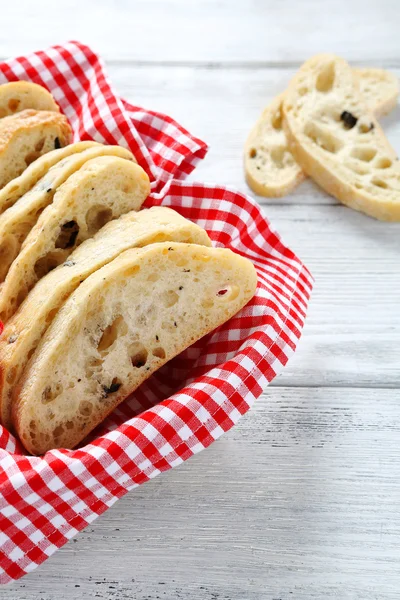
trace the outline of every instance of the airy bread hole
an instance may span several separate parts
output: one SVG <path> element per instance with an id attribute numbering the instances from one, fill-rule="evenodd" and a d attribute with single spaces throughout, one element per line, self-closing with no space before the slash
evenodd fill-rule
<path id="1" fill-rule="evenodd" d="M 337 138 L 330 132 L 322 129 L 312 122 L 308 122 L 304 129 L 304 133 L 315 143 L 324 150 L 331 153 L 338 153 L 342 146 L 342 142 Z"/>
<path id="2" fill-rule="evenodd" d="M 13 113 L 17 111 L 20 104 L 20 100 L 15 98 L 11 98 L 8 102 L 8 106 L 9 110 Z"/>
<path id="3" fill-rule="evenodd" d="M 92 412 L 93 408 L 92 403 L 86 400 L 82 400 L 79 404 L 79 413 L 83 416 L 90 416 Z"/>
<path id="4" fill-rule="evenodd" d="M 285 147 L 280 146 L 276 146 L 278 147 L 274 147 L 271 151 L 271 156 L 272 160 L 279 169 L 285 168 L 284 167 L 284 159 L 286 151 Z"/>
<path id="5" fill-rule="evenodd" d="M 353 162 L 348 162 L 346 165 L 347 168 L 360 175 L 364 175 L 368 173 L 369 172 L 369 168 L 365 165 L 361 163 L 356 163 L 355 161 Z"/>
<path id="6" fill-rule="evenodd" d="M 175 305 L 178 302 L 179 298 L 178 294 L 174 291 L 170 290 L 168 291 L 162 295 L 162 300 L 166 308 L 167 307 L 171 307 Z"/>
<path id="7" fill-rule="evenodd" d="M 62 385 L 61 384 L 57 384 L 54 388 L 52 386 L 48 386 L 43 390 L 41 399 L 41 403 L 46 405 L 47 404 L 53 401 L 62 393 L 63 389 Z"/>
<path id="8" fill-rule="evenodd" d="M 64 432 L 64 428 L 61 424 L 59 425 L 53 429 L 53 436 L 55 439 L 61 436 Z"/>
<path id="9" fill-rule="evenodd" d="M 131 363 L 134 368 L 142 368 L 146 364 L 148 357 L 148 352 L 144 345 L 140 343 L 132 344 L 130 351 Z"/>
<path id="10" fill-rule="evenodd" d="M 0 273 L 3 277 L 3 271 L 5 267 L 4 277 L 7 272 L 9 266 L 16 256 L 18 252 L 17 241 L 13 235 L 7 235 L 2 241 L 0 245 Z"/>
<path id="11" fill-rule="evenodd" d="M 37 260 L 34 266 L 35 273 L 38 280 L 46 275 L 60 264 L 60 256 L 56 253 L 51 253 L 51 252 Z"/>
<path id="12" fill-rule="evenodd" d="M 282 129 L 282 116 L 280 108 L 273 114 L 271 121 L 272 126 L 275 130 L 279 130 L 278 131 Z"/>
<path id="13" fill-rule="evenodd" d="M 379 169 L 386 169 L 391 167 L 393 163 L 392 162 L 389 158 L 384 157 L 380 157 L 382 158 L 379 158 L 375 161 L 374 166 Z"/>
<path id="14" fill-rule="evenodd" d="M 138 265 L 134 265 L 134 266 L 127 268 L 124 272 L 124 276 L 127 278 L 133 277 L 135 275 L 140 271 L 140 266 Z"/>
<path id="15" fill-rule="evenodd" d="M 257 155 L 257 150 L 255 148 L 251 148 L 249 152 L 250 159 L 251 158 L 255 158 Z"/>
<path id="16" fill-rule="evenodd" d="M 351 156 L 365 162 L 369 162 L 373 160 L 376 155 L 377 151 L 375 148 L 363 146 L 356 146 L 352 149 L 351 154 Z"/>
<path id="17" fill-rule="evenodd" d="M 387 183 L 384 181 L 380 179 L 375 178 L 370 182 L 375 186 L 383 189 L 387 189 L 389 187 Z"/>
<path id="18" fill-rule="evenodd" d="M 92 236 L 96 233 L 107 223 L 112 220 L 113 215 L 112 210 L 104 206 L 96 205 L 91 208 L 87 211 L 85 219 L 88 230 L 89 235 Z"/>
<path id="19" fill-rule="evenodd" d="M 373 129 L 373 125 L 372 127 L 370 123 L 369 124 L 361 122 L 359 125 L 359 132 L 363 134 L 368 133 Z"/>
<path id="20" fill-rule="evenodd" d="M 105 329 L 98 345 L 98 350 L 100 354 L 104 356 L 109 353 L 110 349 L 113 345 L 119 336 L 127 335 L 128 331 L 128 327 L 123 317 L 120 315 Z"/>
<path id="21" fill-rule="evenodd" d="M 240 290 L 239 286 L 235 285 L 228 285 L 221 288 L 219 289 L 217 293 L 217 297 L 221 300 L 226 301 L 231 301 L 235 299 L 236 299 L 239 294 Z"/>
<path id="22" fill-rule="evenodd" d="M 330 63 L 325 65 L 318 75 L 316 81 L 316 87 L 317 91 L 325 93 L 329 92 L 332 88 L 334 84 L 335 78 L 335 70 L 334 63 Z"/>
<path id="23" fill-rule="evenodd" d="M 42 151 L 45 142 L 45 138 L 41 138 L 36 144 L 35 146 L 35 150 L 38 152 Z"/>
<path id="24" fill-rule="evenodd" d="M 148 242 L 148 245 L 155 243 L 158 243 L 167 241 L 168 236 L 166 234 L 160 233 L 159 233 L 150 238 Z"/>
<path id="25" fill-rule="evenodd" d="M 154 356 L 161 359 L 165 359 L 166 355 L 164 348 L 160 347 L 157 347 L 152 350 L 153 357 Z"/>
<path id="26" fill-rule="evenodd" d="M 57 239 L 55 243 L 55 247 L 59 249 L 66 249 L 73 248 L 75 245 L 77 237 L 79 233 L 79 227 L 76 221 L 72 220 L 65 223 L 60 227 L 60 232 Z"/>
<path id="27" fill-rule="evenodd" d="M 74 428 L 74 424 L 73 421 L 67 421 L 65 424 L 67 430 L 70 430 Z"/>
<path id="28" fill-rule="evenodd" d="M 40 155 L 40 151 L 32 151 L 27 154 L 26 155 L 24 158 L 26 165 L 27 166 L 28 166 L 37 159 Z"/>

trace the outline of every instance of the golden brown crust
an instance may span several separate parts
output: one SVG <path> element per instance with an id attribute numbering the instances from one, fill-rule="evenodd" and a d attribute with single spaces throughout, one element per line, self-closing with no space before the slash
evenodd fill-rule
<path id="1" fill-rule="evenodd" d="M 143 249 L 129 250 L 88 278 L 66 302 L 42 340 L 14 392 L 13 407 L 14 424 L 24 445 L 32 454 L 41 454 L 54 447 L 74 447 L 121 402 L 156 370 L 193 343 L 229 319 L 248 302 L 255 292 L 257 281 L 256 271 L 250 261 L 228 250 L 169 242 L 152 244 Z M 100 352 L 100 345 L 106 330 L 116 315 L 124 321 L 125 329 L 106 346 L 104 364 L 93 377 L 87 370 L 91 360 Z M 181 298 L 165 304 L 165 296 L 172 285 L 181 291 Z M 151 322 L 143 325 L 137 317 L 141 310 L 148 310 L 152 317 Z M 101 392 L 115 380 L 116 373 L 120 382 L 117 388 L 103 396 Z M 78 412 L 82 399 L 93 407 L 88 415 Z M 146 358 L 135 358 L 137 342 L 146 352 Z M 159 277 L 159 283 L 150 284 L 148 275 L 157 273 Z M 73 403 L 69 384 L 71 376 L 74 380 Z M 51 386 L 60 391 L 52 398 Z M 226 286 L 228 290 L 221 296 L 218 291 Z M 152 346 L 161 346 L 162 356 Z M 54 416 L 47 420 L 48 408 Z M 63 368 L 64 362 L 74 368 Z M 190 265 L 190 270 L 183 269 L 183 265 Z M 48 377 L 51 377 L 51 385 L 47 387 Z M 145 285 L 148 301 L 143 293 Z M 137 310 L 132 312 L 132 301 Z M 100 336 L 95 343 L 93 336 Z M 192 325 L 182 327 L 185 322 Z"/>
<path id="2" fill-rule="evenodd" d="M 60 110 L 52 95 L 44 87 L 34 83 L 26 81 L 17 81 L 0 85 L 0 118 L 2 118 L 15 114 L 27 109 L 59 112 Z"/>
<path id="3" fill-rule="evenodd" d="M 70 141 L 72 131 L 66 118 L 63 114 L 49 111 L 39 111 L 32 109 L 27 109 L 14 115 L 3 118 L 0 122 L 0 153 L 4 151 L 12 138 L 18 133 L 26 131 L 33 128 L 45 125 L 55 125 L 59 127 L 62 138 L 61 142 L 63 146 L 67 145 Z"/>
<path id="4" fill-rule="evenodd" d="M 319 55 L 306 62 L 291 82 L 283 102 L 284 127 L 292 154 L 304 171 L 329 193 L 351 208 L 383 221 L 400 221 L 400 204 L 398 188 L 400 170 L 395 151 L 391 147 L 380 126 L 361 96 L 351 70 L 345 61 L 333 55 Z M 348 125 L 342 121 L 346 114 L 353 120 Z M 364 158 L 365 151 L 371 154 Z"/>

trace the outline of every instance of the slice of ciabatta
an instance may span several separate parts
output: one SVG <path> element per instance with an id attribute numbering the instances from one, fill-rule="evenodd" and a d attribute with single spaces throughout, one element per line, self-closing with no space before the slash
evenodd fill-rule
<path id="1" fill-rule="evenodd" d="M 42 155 L 52 150 L 66 146 L 71 140 L 71 129 L 65 116 L 57 112 L 25 110 L 15 115 L 0 119 L 0 189 L 13 179 L 17 177 L 35 160 Z"/>
<path id="2" fill-rule="evenodd" d="M 146 379 L 164 364 L 196 341 L 235 315 L 254 295 L 257 282 L 256 271 L 251 262 L 229 250 L 168 242 L 153 244 L 142 249 L 129 250 L 89 277 L 64 304 L 40 344 L 16 389 L 13 410 L 13 421 L 22 442 L 29 452 L 38 455 L 57 447 L 73 448 Z"/>
<path id="3" fill-rule="evenodd" d="M 52 95 L 43 87 L 35 83 L 24 81 L 17 81 L 0 85 L 0 118 L 15 114 L 24 110 L 29 109 L 58 112 L 60 110 Z"/>
<path id="4" fill-rule="evenodd" d="M 11 394 L 23 371 L 28 360 L 32 355 L 43 335 L 65 300 L 86 278 L 130 248 L 145 246 L 156 242 L 171 241 L 211 246 L 211 240 L 203 229 L 166 207 L 154 207 L 136 212 L 131 212 L 107 224 L 92 238 L 84 242 L 70 256 L 67 261 L 38 282 L 26 299 L 6 325 L 0 339 L 0 422 L 9 429 L 11 428 Z"/>
<path id="5" fill-rule="evenodd" d="M 53 197 L 59 186 L 63 184 L 66 180 L 89 160 L 93 158 L 105 155 L 119 156 L 128 160 L 134 160 L 133 155 L 127 150 L 118 146 L 108 146 L 98 145 L 68 157 L 55 164 L 35 185 L 32 189 L 23 196 L 0 216 L 0 282 L 4 281 L 12 263 L 19 253 L 22 245 L 27 236 L 36 223 L 42 211 L 53 201 Z"/>
<path id="6" fill-rule="evenodd" d="M 135 163 L 116 156 L 103 156 L 89 161 L 60 186 L 54 196 L 53 202 L 43 212 L 25 240 L 19 254 L 11 266 L 4 282 L 0 289 L 0 320 L 4 323 L 9 319 L 26 297 L 37 281 L 66 260 L 71 253 L 84 241 L 92 237 L 108 222 L 132 210 L 138 211 L 150 193 L 150 183 L 149 178 L 143 169 Z"/>
<path id="7" fill-rule="evenodd" d="M 329 193 L 350 207 L 381 220 L 400 221 L 400 163 L 377 121 L 362 98 L 351 69 L 344 59 L 331 55 L 320 55 L 306 62 L 291 82 L 285 96 L 283 104 L 284 126 L 292 154 L 305 172 Z"/>
<path id="8" fill-rule="evenodd" d="M 25 169 L 21 175 L 11 181 L 4 187 L 0 191 L 0 215 L 13 205 L 20 198 L 34 186 L 48 171 L 51 167 L 63 159 L 73 154 L 81 152 L 91 147 L 100 145 L 95 142 L 87 141 L 68 145 L 63 148 L 53 150 L 45 154 L 38 158 Z"/>
<path id="9" fill-rule="evenodd" d="M 247 182 L 253 191 L 259 195 L 269 197 L 282 197 L 294 190 L 307 176 L 292 156 L 282 124 L 282 104 L 284 93 L 271 102 L 266 108 L 250 133 L 245 146 L 244 159 L 245 173 Z M 377 117 L 387 113 L 395 107 L 399 93 L 399 80 L 395 75 L 382 69 L 353 69 L 353 73 L 356 77 L 363 97 L 367 104 Z"/>

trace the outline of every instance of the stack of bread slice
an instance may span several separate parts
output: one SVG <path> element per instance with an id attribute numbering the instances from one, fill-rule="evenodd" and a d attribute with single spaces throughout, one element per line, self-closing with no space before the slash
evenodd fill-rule
<path id="1" fill-rule="evenodd" d="M 255 293 L 257 278 L 252 263 L 227 249 L 213 248 L 207 232 L 170 209 L 163 207 L 141 208 L 150 193 L 150 179 L 127 149 L 88 142 L 81 142 L 56 149 L 38 158 L 0 191 L 0 320 L 5 324 L 0 340 L 0 420 L 3 426 L 17 433 L 28 451 L 36 455 L 58 447 L 74 447 L 121 402 L 156 370 L 191 344 L 229 319 L 243 307 Z"/>
<path id="2" fill-rule="evenodd" d="M 264 196 L 278 197 L 289 194 L 308 174 L 322 187 L 348 206 L 382 220 L 400 220 L 400 187 L 399 170 L 395 152 L 391 147 L 376 119 L 395 107 L 399 91 L 399 83 L 397 77 L 381 69 L 353 69 L 342 59 L 333 55 L 317 55 L 305 63 L 290 84 L 288 90 L 272 102 L 265 110 L 250 134 L 245 147 L 245 168 L 246 178 L 251 188 L 257 193 Z"/>

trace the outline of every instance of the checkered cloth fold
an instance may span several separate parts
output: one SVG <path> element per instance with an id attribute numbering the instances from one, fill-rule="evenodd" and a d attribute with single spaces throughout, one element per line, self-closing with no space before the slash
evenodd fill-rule
<path id="1" fill-rule="evenodd" d="M 298 258 L 283 243 L 252 199 L 223 187 L 182 181 L 205 155 L 208 148 L 169 117 L 132 106 L 115 95 L 109 83 L 101 61 L 88 47 L 73 42 L 0 64 L 0 83 L 23 78 L 43 85 L 51 91 L 72 125 L 76 139 L 89 139 L 128 147 L 151 178 L 152 192 L 146 204 L 169 206 L 207 230 L 215 246 L 225 246 L 252 260 L 258 271 L 259 282 L 256 296 L 244 309 L 227 323 L 202 339 L 157 372 L 125 402 L 76 450 L 54 450 L 39 458 L 27 456 L 16 438 L 0 426 L 0 583 L 8 583 L 33 570 L 130 490 L 182 462 L 208 446 L 236 423 L 286 363 L 295 348 L 303 326 L 312 285 L 311 275 Z"/>

